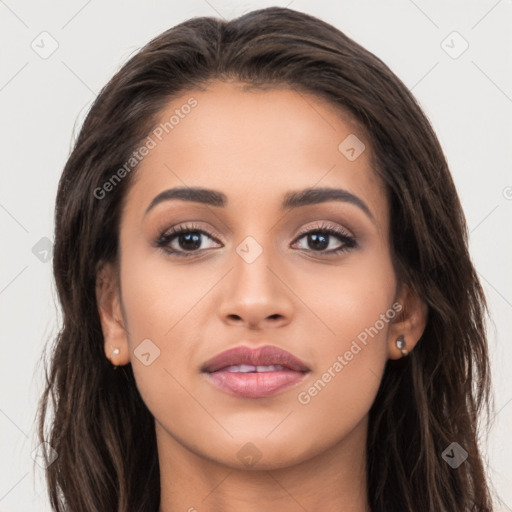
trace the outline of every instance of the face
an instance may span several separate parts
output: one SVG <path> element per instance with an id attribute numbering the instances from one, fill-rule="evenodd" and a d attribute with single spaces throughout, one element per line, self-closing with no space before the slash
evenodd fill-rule
<path id="1" fill-rule="evenodd" d="M 124 205 L 120 228 L 120 289 L 118 322 L 124 329 L 108 328 L 104 316 L 105 349 L 110 358 L 114 345 L 121 350 L 115 364 L 131 363 L 140 394 L 155 418 L 159 450 L 185 449 L 201 457 L 233 467 L 244 467 L 251 456 L 261 468 L 276 468 L 296 464 L 330 449 L 363 427 L 378 389 L 386 360 L 401 356 L 393 341 L 406 325 L 397 321 L 402 308 L 390 253 L 388 206 L 385 191 L 370 165 L 370 142 L 356 125 L 318 98 L 287 89 L 245 90 L 237 83 L 216 83 L 202 91 L 189 91 L 173 101 L 161 116 L 162 123 L 169 122 L 166 129 L 155 129 Z M 224 351 L 244 346 L 252 355 L 240 362 L 251 367 L 240 368 L 235 359 L 224 360 L 223 370 L 204 373 L 205 364 Z M 171 196 L 174 188 L 214 190 L 199 197 Z M 279 350 L 261 361 L 252 351 L 269 345 Z M 297 371 L 279 349 L 302 361 L 304 371 Z M 330 194 L 301 194 L 309 188 L 331 190 Z"/>

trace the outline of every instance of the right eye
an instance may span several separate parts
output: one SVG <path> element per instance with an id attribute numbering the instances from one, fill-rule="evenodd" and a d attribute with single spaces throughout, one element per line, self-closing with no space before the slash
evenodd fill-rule
<path id="1" fill-rule="evenodd" d="M 167 253 L 181 257 L 189 257 L 206 249 L 201 248 L 202 237 L 205 236 L 212 240 L 218 241 L 213 236 L 202 229 L 194 225 L 186 225 L 171 228 L 162 233 L 158 238 L 155 245 L 159 247 Z"/>

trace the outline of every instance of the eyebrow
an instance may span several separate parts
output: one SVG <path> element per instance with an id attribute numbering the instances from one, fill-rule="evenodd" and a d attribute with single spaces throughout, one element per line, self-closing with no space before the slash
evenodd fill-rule
<path id="1" fill-rule="evenodd" d="M 310 205 L 318 204 L 330 201 L 339 201 L 353 204 L 359 208 L 373 221 L 375 220 L 367 204 L 360 198 L 344 189 L 332 188 L 308 188 L 298 191 L 290 191 L 285 194 L 280 209 L 284 211 Z M 191 202 L 196 202 L 217 207 L 224 207 L 228 204 L 227 196 L 221 192 L 209 189 L 198 187 L 179 187 L 166 190 L 160 193 L 152 200 L 145 213 L 145 215 L 159 204 L 165 201 L 174 200 L 181 200 Z"/>

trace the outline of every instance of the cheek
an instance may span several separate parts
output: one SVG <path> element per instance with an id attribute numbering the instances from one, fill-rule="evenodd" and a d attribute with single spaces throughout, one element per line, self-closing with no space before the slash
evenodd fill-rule
<path id="1" fill-rule="evenodd" d="M 369 411 L 378 390 L 388 355 L 388 331 L 400 306 L 394 303 L 396 284 L 395 276 L 390 259 L 370 256 L 331 273 L 329 279 L 316 275 L 317 286 L 313 292 L 311 287 L 304 286 L 304 299 L 313 311 L 317 312 L 321 322 L 316 322 L 314 350 L 316 363 L 314 379 L 297 391 L 297 401 L 314 416 L 329 410 L 326 426 L 354 425 Z"/>
<path id="2" fill-rule="evenodd" d="M 396 291 L 396 279 L 391 261 L 384 250 L 366 250 L 355 254 L 338 265 L 314 265 L 310 263 L 302 269 L 300 278 L 295 281 L 294 291 L 303 301 L 309 312 L 303 307 L 304 313 L 310 316 L 312 326 L 316 325 L 315 338 L 323 343 L 315 343 L 315 350 L 323 350 L 323 354 L 331 354 L 335 351 L 349 350 L 352 340 L 358 339 L 363 342 L 368 328 L 372 331 L 373 339 L 382 339 L 387 333 L 390 323 L 395 315 L 394 310 L 389 311 L 393 303 Z M 377 348 L 368 344 L 366 352 Z M 375 324 L 378 334 L 374 331 Z"/>
<path id="3" fill-rule="evenodd" d="M 124 253 L 121 268 L 122 295 L 132 367 L 139 392 L 148 409 L 158 420 L 169 417 L 168 411 L 172 409 L 174 417 L 187 417 L 187 408 L 190 408 L 190 397 L 179 383 L 184 382 L 190 369 L 190 354 L 193 349 L 191 341 L 191 331 L 187 314 L 207 291 L 208 282 L 190 281 L 190 273 L 181 272 L 179 266 L 174 266 L 163 256 L 156 257 L 135 249 Z"/>
<path id="4" fill-rule="evenodd" d="M 174 328 L 212 285 L 213 279 L 200 272 L 187 270 L 167 260 L 165 255 L 158 255 L 134 251 L 124 257 L 121 268 L 123 302 L 130 334 L 130 339 L 132 351 L 141 339 L 146 338 L 163 341 L 170 336 L 169 332 Z"/>

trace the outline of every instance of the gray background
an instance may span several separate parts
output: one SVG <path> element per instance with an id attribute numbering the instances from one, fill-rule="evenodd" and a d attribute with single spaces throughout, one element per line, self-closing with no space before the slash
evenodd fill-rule
<path id="1" fill-rule="evenodd" d="M 0 220 L 3 259 L 0 272 L 1 341 L 0 400 L 0 511 L 50 511 L 44 490 L 43 470 L 31 458 L 37 446 L 34 421 L 37 401 L 42 389 L 42 368 L 38 363 L 45 341 L 54 337 L 59 319 L 51 273 L 51 243 L 53 228 L 53 209 L 58 179 L 83 118 L 98 92 L 130 55 L 155 36 L 174 25 L 193 16 L 221 16 L 229 19 L 254 9 L 273 5 L 286 6 L 315 15 L 334 25 L 382 59 L 414 93 L 434 126 L 448 159 L 464 207 L 470 232 L 470 251 L 487 294 L 493 320 L 489 332 L 495 394 L 495 414 L 485 450 L 491 480 L 501 498 L 497 511 L 512 511 L 512 444 L 509 437 L 512 423 L 512 387 L 505 381 L 512 361 L 511 325 L 512 307 L 511 234 L 512 191 L 511 158 L 512 112 L 510 0 L 450 1 L 403 0 L 389 1 L 244 1 L 200 0 L 187 2 L 157 1 L 28 1 L 0 0 L 0 43 L 1 165 Z"/>

